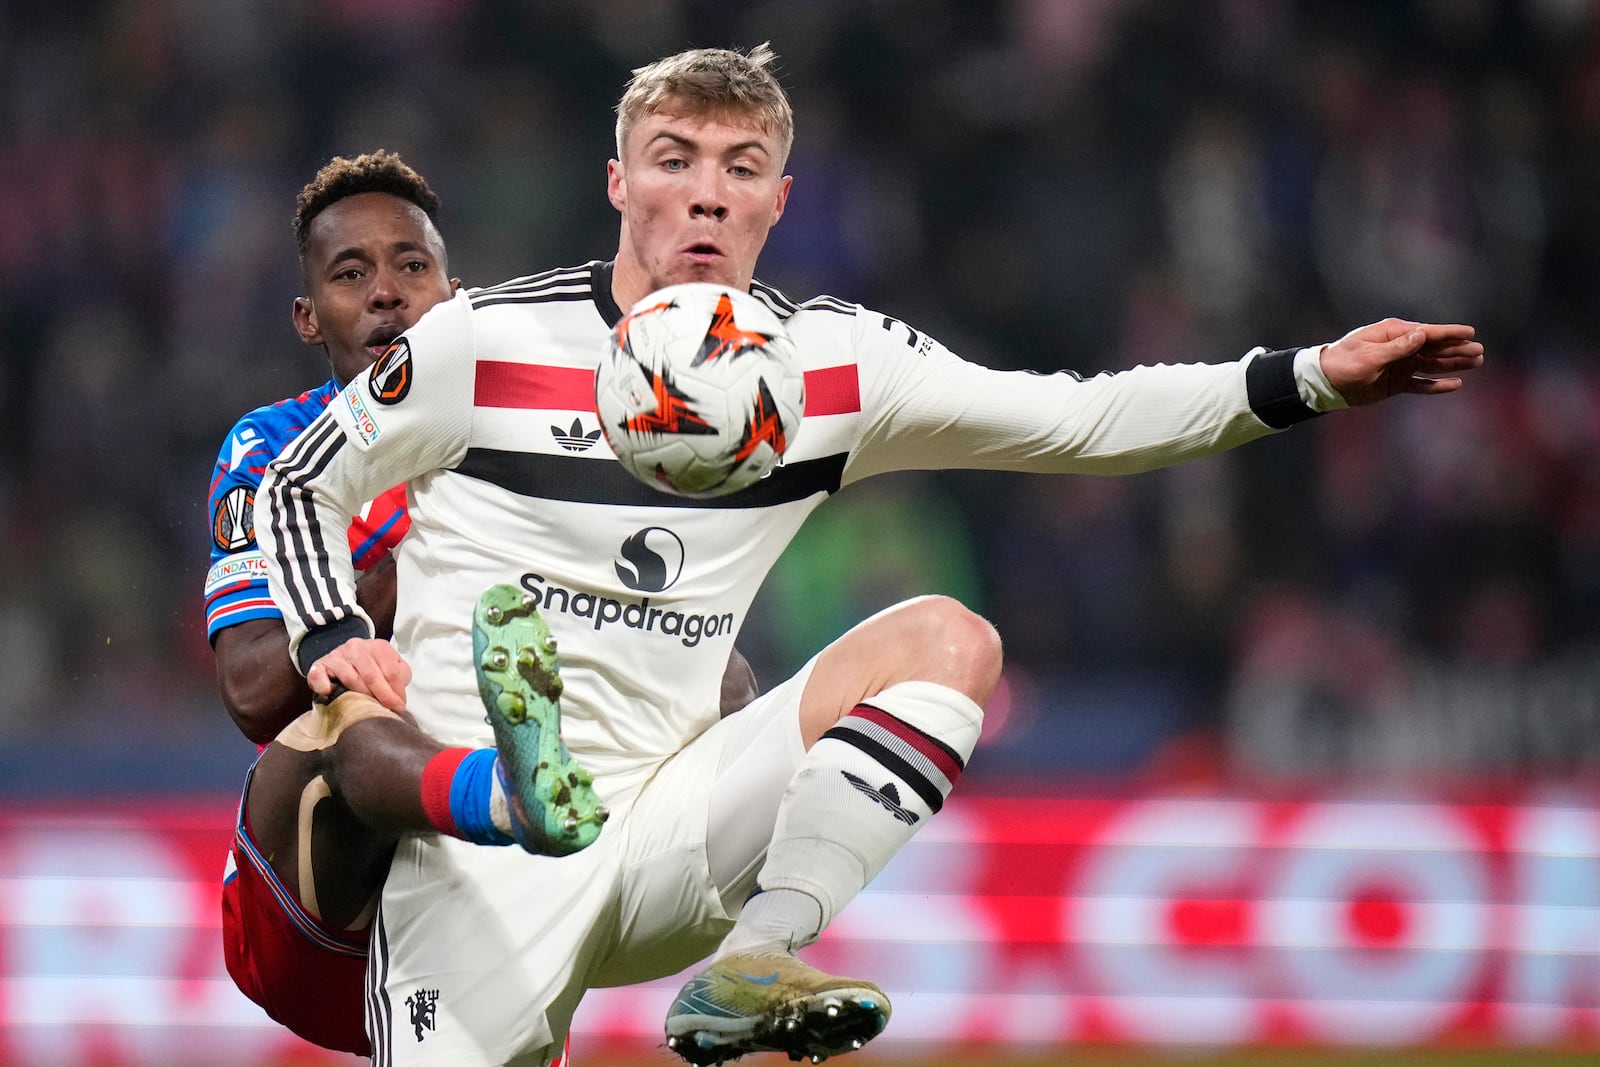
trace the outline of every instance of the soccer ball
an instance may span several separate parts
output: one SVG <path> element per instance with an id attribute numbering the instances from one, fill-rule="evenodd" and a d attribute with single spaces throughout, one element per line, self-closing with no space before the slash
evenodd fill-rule
<path id="1" fill-rule="evenodd" d="M 709 283 L 686 283 L 661 289 L 636 303 L 611 332 L 595 376 L 596 408 L 604 434 L 618 460 L 636 477 L 669 493 L 698 498 L 721 496 L 744 489 L 770 473 L 799 432 L 804 408 L 804 381 L 795 347 L 778 315 L 748 292 Z"/>

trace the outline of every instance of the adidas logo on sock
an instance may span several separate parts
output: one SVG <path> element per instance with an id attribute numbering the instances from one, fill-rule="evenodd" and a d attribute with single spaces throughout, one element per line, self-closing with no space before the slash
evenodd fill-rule
<path id="1" fill-rule="evenodd" d="M 897 819 L 909 825 L 914 825 L 920 820 L 920 816 L 902 805 L 898 788 L 892 781 L 879 788 L 856 776 L 847 771 L 841 770 L 841 774 L 856 789 L 886 809 Z"/>

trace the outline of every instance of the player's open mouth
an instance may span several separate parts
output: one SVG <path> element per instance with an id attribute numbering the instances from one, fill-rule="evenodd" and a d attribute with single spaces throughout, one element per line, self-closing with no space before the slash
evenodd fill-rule
<path id="1" fill-rule="evenodd" d="M 365 346 L 374 359 L 380 358 L 392 342 L 404 332 L 404 328 L 395 323 L 378 327 L 369 334 L 365 342 Z"/>
<path id="2" fill-rule="evenodd" d="M 684 250 L 685 254 L 697 262 L 709 262 L 722 256 L 722 252 L 716 245 L 709 243 L 698 243 L 689 246 Z"/>

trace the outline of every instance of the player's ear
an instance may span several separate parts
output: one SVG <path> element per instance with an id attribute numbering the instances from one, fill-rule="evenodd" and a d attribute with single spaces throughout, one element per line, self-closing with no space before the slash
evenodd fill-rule
<path id="1" fill-rule="evenodd" d="M 776 196 L 774 210 L 771 224 L 775 224 L 782 217 L 793 180 L 792 176 L 785 175 L 782 179 Z"/>
<path id="2" fill-rule="evenodd" d="M 453 294 L 460 291 L 462 284 L 461 280 L 458 278 L 451 278 L 450 281 L 451 291 Z"/>
<path id="3" fill-rule="evenodd" d="M 620 212 L 625 211 L 626 197 L 625 177 L 622 163 L 616 159 L 610 159 L 607 164 L 607 196 L 614 208 Z"/>
<path id="4" fill-rule="evenodd" d="M 311 299 L 303 296 L 293 299 L 292 322 L 303 343 L 310 345 L 321 345 L 323 341 L 314 305 Z"/>

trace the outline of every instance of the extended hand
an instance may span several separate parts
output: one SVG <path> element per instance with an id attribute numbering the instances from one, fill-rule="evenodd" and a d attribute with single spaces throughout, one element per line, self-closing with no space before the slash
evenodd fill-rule
<path id="1" fill-rule="evenodd" d="M 336 682 L 347 689 L 369 695 L 390 710 L 403 713 L 405 709 L 405 688 L 411 679 L 411 669 L 389 641 L 373 638 L 352 638 L 318 659 L 307 672 L 306 681 L 315 695 L 326 696 L 333 691 Z"/>
<path id="2" fill-rule="evenodd" d="M 1464 383 L 1452 375 L 1477 368 L 1484 360 L 1484 345 L 1474 340 L 1475 329 L 1468 325 L 1427 324 L 1392 318 L 1355 329 L 1323 350 L 1320 363 L 1326 377 L 1351 406 L 1370 404 L 1400 393 L 1431 395 L 1456 391 Z"/>

